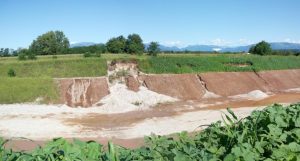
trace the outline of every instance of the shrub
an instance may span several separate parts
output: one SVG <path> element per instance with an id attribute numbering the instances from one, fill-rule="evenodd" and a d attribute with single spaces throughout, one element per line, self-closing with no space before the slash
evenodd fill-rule
<path id="1" fill-rule="evenodd" d="M 31 60 L 36 60 L 37 58 L 35 54 L 31 52 L 27 54 L 28 59 Z"/>
<path id="2" fill-rule="evenodd" d="M 53 59 L 57 59 L 58 57 L 55 55 L 52 56 Z"/>
<path id="3" fill-rule="evenodd" d="M 14 69 L 10 68 L 7 73 L 9 77 L 15 77 L 16 75 L 16 71 L 15 73 Z"/>
<path id="4" fill-rule="evenodd" d="M 86 54 L 85 52 L 83 56 L 86 57 L 91 57 L 93 55 L 89 52 L 86 52 Z"/>
<path id="5" fill-rule="evenodd" d="M 18 54 L 18 60 L 26 60 L 27 58 L 25 53 L 22 53 Z"/>
<path id="6" fill-rule="evenodd" d="M 95 57 L 101 57 L 101 53 L 99 52 L 98 51 L 95 55 Z"/>
<path id="7" fill-rule="evenodd" d="M 253 54 L 262 55 L 268 55 L 272 54 L 272 49 L 270 44 L 264 41 L 261 41 L 261 42 L 250 48 L 249 53 Z"/>
<path id="8" fill-rule="evenodd" d="M 158 56 L 156 55 L 160 52 L 159 45 L 157 42 L 151 42 L 148 48 L 147 49 L 149 55 L 154 56 Z"/>

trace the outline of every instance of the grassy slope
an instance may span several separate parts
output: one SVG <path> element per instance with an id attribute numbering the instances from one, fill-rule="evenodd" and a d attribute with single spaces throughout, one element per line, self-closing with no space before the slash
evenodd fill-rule
<path id="1" fill-rule="evenodd" d="M 33 101 L 40 96 L 44 96 L 48 98 L 48 102 L 54 101 L 58 94 L 56 93 L 55 85 L 51 79 L 52 78 L 71 77 L 93 77 L 106 75 L 107 66 L 106 65 L 106 60 L 121 59 L 137 59 L 141 70 L 146 73 L 192 73 L 207 72 L 230 71 L 240 71 L 289 69 L 300 68 L 300 57 L 292 56 L 266 56 L 238 55 L 194 54 L 165 54 L 158 57 L 138 56 L 123 54 L 103 54 L 101 58 L 84 58 L 81 54 L 75 55 L 59 55 L 57 59 L 53 59 L 52 56 L 39 56 L 37 60 L 33 61 L 19 61 L 15 58 L 0 58 L 0 103 L 7 103 L 28 102 Z M 7 73 L 10 68 L 15 69 L 17 77 L 15 78 L 8 78 Z M 247 67 L 237 67 L 227 64 L 242 64 L 248 62 L 253 64 Z"/>
<path id="2" fill-rule="evenodd" d="M 53 77 L 57 78 L 66 77 L 78 77 L 97 76 L 101 76 L 106 74 L 106 60 L 99 58 L 85 58 L 76 57 L 72 58 L 60 58 L 56 59 L 48 58 L 39 59 L 35 61 L 22 61 L 14 60 L 4 61 L 0 61 L 0 77 L 6 77 L 9 69 L 11 68 L 15 70 L 17 77 L 49 77 L 53 78 Z"/>
<path id="3" fill-rule="evenodd" d="M 9 78 L 5 77 L 7 78 L 0 78 L 0 104 L 3 103 L 14 103 L 31 102 L 35 101 L 35 99 L 41 96 L 43 96 L 44 100 L 44 102 L 54 102 L 57 100 L 58 96 L 58 91 L 55 85 L 54 84 L 53 79 L 49 78 Z"/>
<path id="4" fill-rule="evenodd" d="M 188 56 L 162 56 L 154 58 L 149 58 L 149 60 L 143 60 L 139 61 L 139 66 L 142 71 L 146 73 L 189 73 L 212 72 L 218 72 L 241 71 L 254 71 L 268 70 L 291 69 L 296 69 L 300 68 L 300 57 L 292 56 L 264 56 L 242 55 L 200 55 L 198 56 L 192 55 Z M 234 64 L 245 64 L 247 63 L 250 65 L 246 67 L 240 67 L 232 65 Z"/>

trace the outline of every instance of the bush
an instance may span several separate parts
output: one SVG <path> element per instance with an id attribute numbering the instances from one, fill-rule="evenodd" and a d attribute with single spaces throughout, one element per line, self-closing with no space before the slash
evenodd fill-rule
<path id="1" fill-rule="evenodd" d="M 16 75 L 16 71 L 15 73 L 14 69 L 10 68 L 7 73 L 9 77 L 15 77 Z"/>
<path id="2" fill-rule="evenodd" d="M 253 54 L 262 55 L 271 55 L 272 53 L 272 49 L 270 44 L 264 41 L 261 41 L 261 42 L 250 48 L 249 53 Z"/>
<path id="3" fill-rule="evenodd" d="M 93 55 L 89 52 L 86 52 L 86 54 L 85 52 L 83 56 L 86 57 L 91 57 Z"/>
<path id="4" fill-rule="evenodd" d="M 26 60 L 27 58 L 25 53 L 22 53 L 18 54 L 18 60 Z"/>
<path id="5" fill-rule="evenodd" d="M 30 54 L 29 52 L 27 56 L 29 60 L 36 60 L 37 58 L 35 54 L 30 52 Z"/>
<path id="6" fill-rule="evenodd" d="M 98 51 L 95 55 L 95 57 L 101 57 L 101 53 L 99 52 Z"/>
<path id="7" fill-rule="evenodd" d="M 154 56 L 158 56 L 156 55 L 160 52 L 159 45 L 157 42 L 151 42 L 148 48 L 147 49 L 149 55 Z"/>
<path id="8" fill-rule="evenodd" d="M 57 59 L 58 57 L 55 55 L 52 56 L 53 59 Z"/>

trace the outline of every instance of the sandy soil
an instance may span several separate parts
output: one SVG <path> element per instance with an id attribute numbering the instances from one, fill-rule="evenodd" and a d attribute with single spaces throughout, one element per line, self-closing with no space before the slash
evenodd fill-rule
<path id="1" fill-rule="evenodd" d="M 138 138 L 154 133 L 164 135 L 175 133 L 179 131 L 186 131 L 193 132 L 199 125 L 208 124 L 221 119 L 222 111 L 227 107 L 233 107 L 238 116 L 243 117 L 248 115 L 254 109 L 277 102 L 286 103 L 296 102 L 300 101 L 300 93 L 280 93 L 258 101 L 250 100 L 245 100 L 225 98 L 217 98 L 205 99 L 201 101 L 189 101 L 161 104 L 146 110 L 115 114 L 105 114 L 101 108 L 97 107 L 89 108 L 72 108 L 65 106 L 26 105 L 25 104 L 13 105 L 0 105 L 0 135 L 6 138 L 17 137 L 24 137 L 35 140 L 48 140 L 54 137 L 79 138 L 105 138 L 128 139 Z"/>

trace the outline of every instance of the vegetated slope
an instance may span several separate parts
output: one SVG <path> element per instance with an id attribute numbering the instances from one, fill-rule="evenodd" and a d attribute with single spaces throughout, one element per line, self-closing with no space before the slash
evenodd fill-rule
<path id="1" fill-rule="evenodd" d="M 34 102 L 37 98 L 42 97 L 41 103 L 42 102 L 47 103 L 51 102 L 55 102 L 59 97 L 58 91 L 54 83 L 53 79 L 49 78 L 7 78 L 3 77 L 2 79 L 0 76 L 0 103 L 17 103 L 30 102 Z"/>
<path id="2" fill-rule="evenodd" d="M 103 146 L 93 141 L 83 142 L 75 140 L 72 144 L 63 139 L 55 139 L 47 144 L 43 148 L 39 147 L 30 153 L 20 152 L 15 152 L 8 149 L 4 148 L 5 141 L 0 139 L 0 156 L 2 160 L 18 160 L 74 160 L 88 160 L 92 161 L 105 160 L 123 161 L 128 160 L 173 160 L 177 161 L 202 160 L 224 160 L 228 161 L 243 160 L 251 161 L 254 160 L 300 160 L 300 104 L 296 104 L 285 107 L 278 105 L 273 105 L 261 111 L 254 111 L 250 116 L 240 120 L 236 117 L 232 111 L 228 109 L 228 114 L 224 114 L 223 126 L 221 121 L 212 124 L 206 129 L 191 136 L 184 132 L 179 133 L 177 137 L 156 136 L 154 135 L 145 137 L 146 146 L 135 149 L 128 149 L 114 145 L 110 142 L 108 146 L 108 151 L 104 150 Z"/>
<path id="3" fill-rule="evenodd" d="M 15 70 L 17 77 L 49 77 L 53 78 L 72 77 L 89 77 L 102 76 L 106 74 L 106 60 L 99 58 L 82 58 L 60 59 L 55 59 L 49 58 L 51 59 L 44 59 L 32 61 L 0 61 L 0 77 L 7 77 L 7 73 L 9 69 Z"/>
<path id="4" fill-rule="evenodd" d="M 200 55 L 198 56 L 185 56 L 181 55 L 177 56 L 175 55 L 171 56 L 167 56 L 163 55 L 159 57 L 155 57 L 139 61 L 139 66 L 141 70 L 146 73 L 154 73 L 158 74 L 163 73 L 190 73 L 213 72 L 218 72 L 241 71 L 254 71 L 271 70 L 292 69 L 296 69 L 300 68 L 300 56 L 266 56 L 244 55 L 215 55 L 217 54 L 209 55 Z"/>

